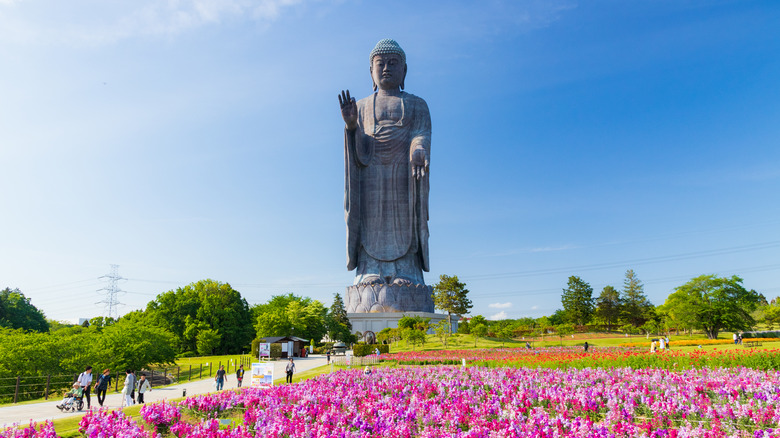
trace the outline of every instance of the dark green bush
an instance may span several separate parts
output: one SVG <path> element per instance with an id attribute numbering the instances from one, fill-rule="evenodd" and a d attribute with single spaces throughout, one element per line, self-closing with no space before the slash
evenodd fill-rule
<path id="1" fill-rule="evenodd" d="M 389 353 L 389 345 L 383 344 L 364 344 L 355 344 L 353 347 L 353 356 L 360 357 L 367 356 L 374 353 L 375 349 L 379 349 L 381 355 L 382 354 Z"/>
<path id="2" fill-rule="evenodd" d="M 780 331 L 755 331 L 753 332 L 746 332 L 742 333 L 743 339 L 756 338 L 780 338 Z"/>

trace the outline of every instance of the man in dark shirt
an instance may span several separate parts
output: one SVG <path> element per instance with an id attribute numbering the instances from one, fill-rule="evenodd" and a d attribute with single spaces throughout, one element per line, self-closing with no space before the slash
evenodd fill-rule
<path id="1" fill-rule="evenodd" d="M 240 365 L 236 372 L 237 386 L 239 389 L 242 385 L 242 383 L 245 371 L 243 365 Z"/>
<path id="2" fill-rule="evenodd" d="M 216 390 L 222 390 L 225 382 L 226 380 L 226 372 L 223 365 L 222 364 L 216 374 L 215 381 L 216 379 Z"/>

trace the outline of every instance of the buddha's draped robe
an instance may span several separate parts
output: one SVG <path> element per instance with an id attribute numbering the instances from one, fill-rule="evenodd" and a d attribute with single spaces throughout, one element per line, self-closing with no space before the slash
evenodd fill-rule
<path id="1" fill-rule="evenodd" d="M 345 218 L 347 226 L 347 268 L 352 271 L 358 264 L 358 256 L 362 246 L 370 257 L 382 261 L 394 261 L 410 253 L 419 257 L 419 265 L 425 272 L 429 271 L 428 248 L 428 205 L 429 183 L 428 173 L 419 180 L 412 176 L 411 155 L 417 149 L 425 149 L 426 159 L 430 157 L 431 122 L 428 108 L 424 99 L 402 91 L 402 116 L 398 122 L 380 125 L 375 114 L 376 93 L 357 102 L 358 116 L 358 128 L 354 131 L 345 130 Z"/>

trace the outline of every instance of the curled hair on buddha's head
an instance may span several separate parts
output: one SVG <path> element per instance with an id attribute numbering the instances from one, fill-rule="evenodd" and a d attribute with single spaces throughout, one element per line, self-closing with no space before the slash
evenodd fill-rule
<path id="1" fill-rule="evenodd" d="M 400 85 L 400 89 L 404 90 L 404 82 L 407 71 L 406 57 L 405 53 L 398 43 L 394 39 L 387 38 L 379 41 L 371 52 L 369 57 L 370 69 L 371 71 L 373 64 L 373 60 L 376 55 L 391 54 L 399 55 L 404 66 L 404 75 Z M 373 75 L 372 77 L 373 91 L 377 91 L 378 85 L 373 80 Z"/>

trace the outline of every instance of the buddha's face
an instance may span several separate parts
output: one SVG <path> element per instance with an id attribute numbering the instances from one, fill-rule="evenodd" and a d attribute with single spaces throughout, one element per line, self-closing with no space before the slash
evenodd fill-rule
<path id="1" fill-rule="evenodd" d="M 380 89 L 387 90 L 398 89 L 403 82 L 406 71 L 406 66 L 403 62 L 400 56 L 393 54 L 382 54 L 374 56 L 371 66 L 371 73 L 373 81 Z"/>

